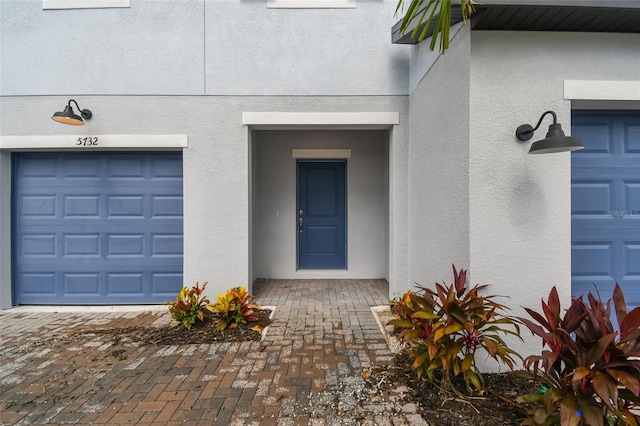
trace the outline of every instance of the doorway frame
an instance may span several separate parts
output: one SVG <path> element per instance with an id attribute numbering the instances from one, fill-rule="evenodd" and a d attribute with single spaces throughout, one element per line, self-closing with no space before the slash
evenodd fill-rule
<path id="1" fill-rule="evenodd" d="M 245 128 L 248 147 L 248 205 L 249 209 L 248 222 L 249 235 L 248 242 L 249 261 L 247 285 L 251 288 L 254 281 L 259 277 L 255 275 L 254 264 L 254 222 L 253 176 L 255 172 L 256 159 L 253 151 L 254 131 L 272 130 L 388 130 L 388 232 L 386 244 L 386 278 L 390 283 L 390 295 L 396 286 L 404 288 L 408 280 L 408 259 L 406 239 L 407 226 L 406 215 L 407 208 L 406 185 L 406 156 L 407 144 L 405 128 L 400 126 L 400 115 L 399 111 L 374 112 L 271 112 L 242 112 L 242 124 Z M 350 278 L 345 271 L 330 270 L 325 273 L 319 273 L 299 278 L 306 279 L 312 278 L 333 279 Z"/>

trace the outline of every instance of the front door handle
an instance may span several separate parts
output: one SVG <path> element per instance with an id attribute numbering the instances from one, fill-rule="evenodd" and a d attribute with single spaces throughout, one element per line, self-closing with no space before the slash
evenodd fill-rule
<path id="1" fill-rule="evenodd" d="M 304 221 L 302 217 L 301 216 L 298 220 L 299 229 L 299 233 L 303 233 L 303 221 Z"/>

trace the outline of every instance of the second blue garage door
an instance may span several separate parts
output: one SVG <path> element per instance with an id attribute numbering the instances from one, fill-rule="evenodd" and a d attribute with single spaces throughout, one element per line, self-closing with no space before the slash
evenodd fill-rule
<path id="1" fill-rule="evenodd" d="M 137 304 L 164 303 L 174 298 L 182 286 L 183 256 L 183 186 L 181 153 L 19 153 L 14 156 L 14 302 L 18 304 Z"/>
<path id="2" fill-rule="evenodd" d="M 572 134 L 582 139 L 586 149 L 572 152 L 572 296 L 580 296 L 594 290 L 595 283 L 604 300 L 610 300 L 616 281 L 622 286 L 629 309 L 640 305 L 640 111 L 574 111 L 572 121 Z"/>

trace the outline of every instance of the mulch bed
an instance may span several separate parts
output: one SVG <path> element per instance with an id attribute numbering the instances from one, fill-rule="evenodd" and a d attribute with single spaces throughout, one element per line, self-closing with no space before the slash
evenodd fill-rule
<path id="1" fill-rule="evenodd" d="M 220 331 L 215 328 L 213 315 L 206 315 L 203 322 L 198 321 L 188 330 L 181 325 L 177 324 L 169 326 L 155 327 L 135 327 L 95 329 L 77 332 L 71 337 L 78 338 L 90 334 L 107 335 L 114 344 L 132 342 L 138 342 L 144 345 L 173 345 L 204 344 L 220 342 L 231 342 L 260 341 L 262 336 L 260 331 L 254 331 L 252 327 L 259 326 L 262 330 L 272 322 L 269 318 L 271 310 L 257 310 L 253 313 L 258 317 L 258 321 L 253 321 L 242 324 L 235 328 L 230 328 Z"/>
<path id="2" fill-rule="evenodd" d="M 441 388 L 423 377 L 420 380 L 415 372 L 411 370 L 411 360 L 404 354 L 396 357 L 395 363 L 388 365 L 371 367 L 371 375 L 365 379 L 368 387 L 378 387 L 382 391 L 390 392 L 404 385 L 408 390 L 404 402 L 416 404 L 417 410 L 430 426 L 487 426 L 518 425 L 526 416 L 526 407 L 515 401 L 518 396 L 535 391 L 537 386 L 531 381 L 513 372 L 506 373 L 484 374 L 483 376 L 487 390 L 483 395 L 474 394 L 470 395 L 466 393 L 464 381 L 459 377 L 453 380 L 454 385 L 463 396 Z"/>

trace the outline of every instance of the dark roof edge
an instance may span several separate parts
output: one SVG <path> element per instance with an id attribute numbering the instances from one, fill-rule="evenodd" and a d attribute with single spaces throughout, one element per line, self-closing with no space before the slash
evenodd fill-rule
<path id="1" fill-rule="evenodd" d="M 525 5 L 502 4 L 482 5 L 476 4 L 474 13 L 471 18 L 471 30 L 516 31 L 556 31 L 640 33 L 640 7 L 623 8 L 615 7 L 591 6 Z M 425 27 L 424 23 L 419 26 L 416 33 L 416 37 L 411 37 L 413 31 L 417 25 L 419 19 L 415 17 L 407 32 L 400 35 L 399 31 L 402 21 L 397 22 L 392 28 L 392 44 L 418 44 L 417 38 Z M 462 21 L 461 5 L 452 5 L 450 27 Z M 542 24 L 532 25 L 530 17 L 536 15 L 541 16 L 546 15 L 559 18 L 555 20 L 545 20 Z M 436 19 L 433 19 L 427 33 L 427 38 L 432 35 Z M 426 6 L 425 4 L 415 16 L 419 16 Z"/>

